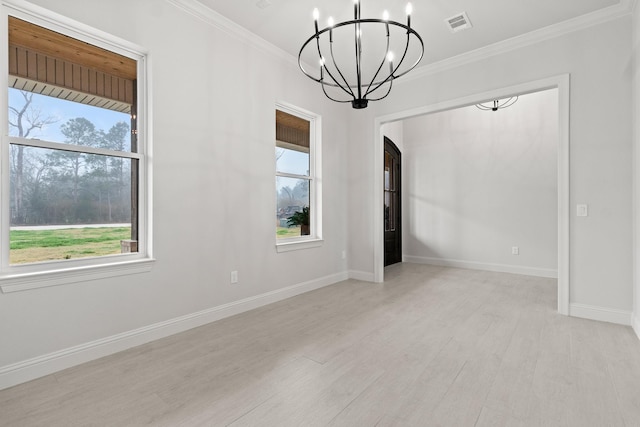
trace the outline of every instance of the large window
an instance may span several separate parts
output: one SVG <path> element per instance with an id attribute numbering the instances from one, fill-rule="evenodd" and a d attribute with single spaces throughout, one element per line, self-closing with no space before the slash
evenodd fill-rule
<path id="1" fill-rule="evenodd" d="M 143 81 L 138 73 L 143 56 L 101 39 L 88 39 L 48 28 L 33 16 L 14 16 L 10 12 L 4 16 L 8 23 L 7 118 L 3 127 L 2 154 L 2 228 L 0 232 L 2 245 L 1 276 L 4 280 L 37 273 L 49 273 L 146 259 L 149 254 L 146 239 L 145 217 L 146 171 L 144 132 L 139 131 L 141 122 Z"/>
<path id="2" fill-rule="evenodd" d="M 279 106 L 276 110 L 276 138 L 275 149 L 276 171 L 276 236 L 278 243 L 283 243 L 319 239 L 320 235 L 320 220 L 318 151 L 319 139 L 318 134 L 319 120 L 317 116 L 299 110 L 292 107 Z"/>

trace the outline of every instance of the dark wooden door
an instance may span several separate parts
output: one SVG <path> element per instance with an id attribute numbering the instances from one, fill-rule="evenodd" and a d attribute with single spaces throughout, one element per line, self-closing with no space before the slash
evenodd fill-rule
<path id="1" fill-rule="evenodd" d="M 389 138 L 385 137 L 384 140 L 384 267 L 395 263 L 402 262 L 401 219 L 401 154 L 398 148 Z"/>

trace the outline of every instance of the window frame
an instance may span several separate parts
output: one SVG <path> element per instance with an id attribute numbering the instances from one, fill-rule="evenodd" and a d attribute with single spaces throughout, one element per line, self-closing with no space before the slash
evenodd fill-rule
<path id="1" fill-rule="evenodd" d="M 274 111 L 278 110 L 300 118 L 309 122 L 309 177 L 277 171 L 277 164 L 274 158 L 274 179 L 279 176 L 300 179 L 307 179 L 309 183 L 310 227 L 310 235 L 300 236 L 279 239 L 275 236 L 277 252 L 285 252 L 322 246 L 323 241 L 322 234 L 322 179 L 321 175 L 322 169 L 321 156 L 322 134 L 322 119 L 319 115 L 284 102 L 277 102 Z M 277 146 L 274 129 L 274 150 Z M 275 207 L 271 212 L 277 212 L 277 202 Z"/>
<path id="2" fill-rule="evenodd" d="M 5 293 L 125 275 L 148 272 L 153 264 L 151 226 L 151 171 L 149 158 L 151 154 L 149 95 L 147 90 L 148 78 L 148 52 L 141 47 L 38 6 L 18 0 L 0 0 L 0 42 L 8 47 L 8 17 L 12 16 L 135 60 L 137 64 L 137 101 L 136 112 L 138 139 L 138 152 L 122 152 L 82 146 L 75 149 L 67 144 L 40 140 L 31 140 L 9 135 L 8 114 L 8 98 L 9 76 L 8 55 L 0 56 L 0 69 L 4 70 L 0 81 L 4 88 L 0 93 L 0 114 L 3 118 L 0 127 L 0 290 Z M 138 160 L 138 252 L 74 259 L 10 265 L 9 261 L 10 243 L 9 239 L 10 219 L 10 175 L 9 154 L 10 146 L 17 143 L 25 146 L 72 151 Z"/>

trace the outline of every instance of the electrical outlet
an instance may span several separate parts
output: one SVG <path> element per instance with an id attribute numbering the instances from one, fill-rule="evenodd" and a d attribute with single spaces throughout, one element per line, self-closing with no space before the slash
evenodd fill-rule
<path id="1" fill-rule="evenodd" d="M 234 284 L 238 283 L 238 271 L 231 271 L 231 283 Z"/>
<path id="2" fill-rule="evenodd" d="M 512 249 L 512 255 L 519 255 L 519 247 L 515 246 L 513 246 Z"/>
<path id="3" fill-rule="evenodd" d="M 578 204 L 576 207 L 576 215 L 579 217 L 587 217 L 588 215 L 588 205 L 586 204 Z"/>

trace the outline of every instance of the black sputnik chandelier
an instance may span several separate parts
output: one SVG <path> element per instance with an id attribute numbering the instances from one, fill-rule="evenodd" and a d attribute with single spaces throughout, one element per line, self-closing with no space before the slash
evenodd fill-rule
<path id="1" fill-rule="evenodd" d="M 369 101 L 376 101 L 386 98 L 391 91 L 394 80 L 406 74 L 418 65 L 424 54 L 424 44 L 422 38 L 411 26 L 412 5 L 408 3 L 406 9 L 406 25 L 389 19 L 388 11 L 384 11 L 381 19 L 361 19 L 361 1 L 354 0 L 354 19 L 337 23 L 330 17 L 325 28 L 318 29 L 319 11 L 315 8 L 313 12 L 315 33 L 304 42 L 298 56 L 298 64 L 303 73 L 313 80 L 321 84 L 324 94 L 333 101 L 344 103 L 351 102 L 353 108 L 362 109 L 367 107 Z M 305 64 L 317 64 L 320 69 L 306 70 Z"/>

